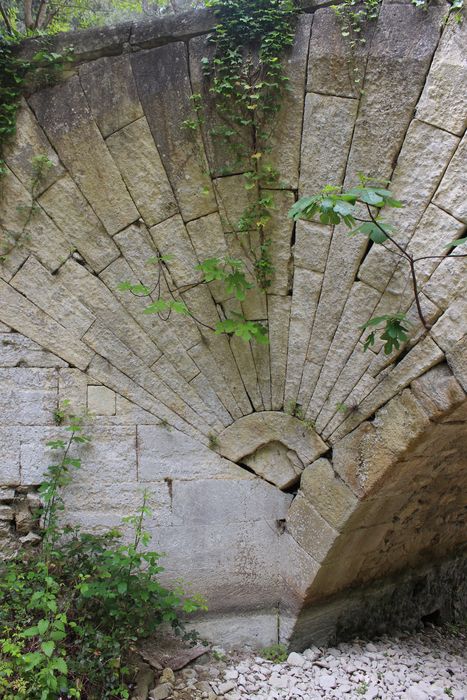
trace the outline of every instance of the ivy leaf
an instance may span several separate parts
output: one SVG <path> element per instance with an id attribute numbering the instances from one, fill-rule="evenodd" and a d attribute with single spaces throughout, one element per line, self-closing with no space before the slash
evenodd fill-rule
<path id="1" fill-rule="evenodd" d="M 55 648 L 55 642 L 51 640 L 44 642 L 41 645 L 41 649 L 46 656 L 49 657 L 52 655 Z"/>
<path id="2" fill-rule="evenodd" d="M 247 281 L 244 273 L 237 270 L 235 270 L 226 276 L 225 281 L 226 290 L 228 294 L 234 293 L 237 300 L 241 301 L 245 300 L 247 290 L 253 287 L 253 285 Z"/>

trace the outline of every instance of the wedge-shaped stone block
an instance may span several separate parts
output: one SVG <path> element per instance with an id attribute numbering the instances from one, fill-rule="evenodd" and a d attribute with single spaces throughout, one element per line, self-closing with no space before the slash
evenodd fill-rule
<path id="1" fill-rule="evenodd" d="M 43 347 L 70 363 L 81 369 L 86 369 L 94 353 L 68 330 L 45 313 L 6 283 L 0 280 L 0 297 L 3 303 L 0 308 L 0 319 L 36 342 Z"/>
<path id="2" fill-rule="evenodd" d="M 300 387 L 305 359 L 307 354 L 309 341 L 322 283 L 322 274 L 296 267 L 294 274 L 293 296 L 291 309 L 287 361 L 287 369 L 285 391 L 285 407 L 287 411 L 290 404 L 296 401 Z"/>
<path id="3" fill-rule="evenodd" d="M 461 142 L 448 167 L 434 197 L 434 202 L 465 223 L 467 223 L 467 198 L 465 194 L 467 187 L 467 136 L 465 136 Z"/>
<path id="4" fill-rule="evenodd" d="M 2 255 L 6 255 L 5 271 L 10 270 L 13 274 L 27 257 L 28 251 L 33 252 L 38 258 L 49 270 L 54 271 L 66 260 L 73 248 L 45 211 L 34 201 L 31 195 L 7 167 L 6 172 L 2 177 L 2 186 L 0 196 L 0 223 L 1 251 Z M 16 241 L 11 251 L 9 244 L 12 239 Z M 0 276 L 5 276 L 2 269 Z"/>
<path id="5" fill-rule="evenodd" d="M 365 88 L 361 100 L 347 170 L 348 182 L 356 180 L 358 171 L 377 178 L 389 178 L 423 87 L 439 38 L 444 8 L 431 6 L 426 13 L 419 13 L 418 8 L 392 3 L 381 8 L 375 33 L 372 40 L 365 77 Z M 401 89 L 404 85 L 404 98 L 401 100 Z"/>
<path id="6" fill-rule="evenodd" d="M 342 97 L 351 97 L 358 98 L 362 86 L 368 53 L 375 27 L 375 23 L 369 22 L 363 24 L 361 37 L 365 42 L 355 42 L 354 46 L 342 36 L 342 25 L 333 9 L 329 8 L 318 9 L 314 14 L 308 62 L 308 70 L 307 91 L 334 95 Z"/>
<path id="7" fill-rule="evenodd" d="M 165 171 L 161 161 L 146 119 L 143 117 L 108 137 L 106 141 L 107 146 L 116 163 L 133 199 L 147 226 L 152 226 L 164 220 L 177 213 L 178 207 Z"/>
<path id="8" fill-rule="evenodd" d="M 197 430 L 140 386 L 135 381 L 119 370 L 109 362 L 102 357 L 95 356 L 87 371 L 88 375 L 92 378 L 114 390 L 115 392 L 124 396 L 145 410 L 156 416 L 159 420 L 166 421 L 170 425 L 199 440 L 204 444 L 207 444 L 208 440 L 204 435 Z"/>
<path id="9" fill-rule="evenodd" d="M 138 480 L 146 482 L 169 480 L 186 480 L 219 478 L 235 480 L 245 478 L 245 471 L 238 467 L 198 442 L 178 431 L 159 425 L 138 425 Z"/>
<path id="10" fill-rule="evenodd" d="M 198 129 L 193 130 L 184 126 L 184 121 L 197 119 L 191 99 L 191 91 L 186 50 L 184 43 L 173 43 L 151 50 L 133 54 L 131 60 L 136 82 L 143 107 L 161 158 L 176 196 L 184 220 L 188 221 L 213 212 L 216 208 L 201 137 Z M 202 194 L 205 187 L 207 194 Z"/>
<path id="11" fill-rule="evenodd" d="M 427 412 L 432 420 L 437 419 L 450 412 L 465 401 L 466 395 L 461 386 L 449 368 L 447 364 L 441 364 L 433 368 L 410 384 L 411 391 Z"/>
<path id="12" fill-rule="evenodd" d="M 280 191 L 262 190 L 260 194 L 273 197 L 274 207 L 271 218 L 268 223 L 265 232 L 265 237 L 270 243 L 267 252 L 274 270 L 270 284 L 267 288 L 268 294 L 287 295 L 291 287 L 292 271 L 291 245 L 293 230 L 293 222 L 288 216 L 288 212 L 295 200 L 294 193 L 286 191 Z M 256 253 L 256 257 L 261 258 L 259 249 Z"/>
<path id="13" fill-rule="evenodd" d="M 467 41 L 467 31 L 465 23 L 448 22 L 444 30 L 439 45 L 433 59 L 423 91 L 417 106 L 417 117 L 422 120 L 458 135 L 461 137 L 467 125 L 467 98 L 465 87 L 467 80 L 467 60 L 465 48 Z"/>
<path id="14" fill-rule="evenodd" d="M 108 56 L 92 62 L 82 64 L 79 69 L 80 81 L 93 116 L 103 136 L 105 137 L 143 116 L 143 112 L 132 72 L 129 54 L 118 56 Z"/>
<path id="15" fill-rule="evenodd" d="M 394 237 L 401 246 L 406 246 L 435 192 L 443 173 L 458 145 L 457 137 L 415 119 L 411 124 L 404 141 L 391 184 L 391 190 L 396 198 L 402 199 L 405 205 L 403 209 L 392 209 L 385 218 L 394 228 Z M 382 246 L 373 246 L 360 268 L 359 273 L 360 279 L 383 292 L 399 260 L 397 256 L 388 254 Z"/>
<path id="16" fill-rule="evenodd" d="M 219 436 L 219 453 L 236 463 L 246 455 L 252 454 L 259 448 L 273 441 L 280 442 L 296 453 L 303 464 L 308 464 L 313 461 L 328 449 L 326 445 L 314 431 L 305 426 L 303 422 L 292 416 L 281 412 L 267 411 L 260 413 L 252 414 L 243 417 L 224 430 Z"/>
<path id="17" fill-rule="evenodd" d="M 329 460 L 321 458 L 306 467 L 301 477 L 300 490 L 304 497 L 311 502 L 314 507 L 330 525 L 339 531 L 343 528 L 358 502 L 356 497 L 350 489 L 335 473 Z"/>
<path id="18" fill-rule="evenodd" d="M 196 268 L 198 260 L 182 219 L 178 214 L 170 219 L 159 224 L 150 229 L 151 236 L 159 252 L 164 256 L 172 256 L 166 263 L 176 285 L 180 286 L 192 284 L 201 280 L 201 273 Z"/>
<path id="19" fill-rule="evenodd" d="M 287 85 L 289 89 L 281 95 L 280 108 L 268 129 L 267 143 L 260 143 L 260 149 L 268 148 L 267 161 L 279 172 L 279 179 L 275 187 L 297 189 L 299 179 L 300 155 L 306 75 L 306 68 L 311 28 L 313 17 L 307 14 L 299 16 L 296 27 L 294 44 L 286 53 L 282 59 L 284 76 L 288 79 Z"/>
<path id="20" fill-rule="evenodd" d="M 206 151 L 206 155 L 212 175 L 216 177 L 233 172 L 246 171 L 251 169 L 252 163 L 250 156 L 253 151 L 253 131 L 251 126 L 241 127 L 235 124 L 235 136 L 226 138 L 223 133 L 226 128 L 231 128 L 231 124 L 223 118 L 216 104 L 216 96 L 210 93 L 211 81 L 204 76 L 202 59 L 207 58 L 212 61 L 215 57 L 216 51 L 215 43 L 210 41 L 210 34 L 193 37 L 189 43 L 189 61 L 191 85 L 194 94 L 201 95 L 202 107 L 202 119 L 201 129 Z M 240 143 L 245 150 L 241 153 L 237 153 L 236 149 L 231 147 L 236 143 Z"/>
<path id="21" fill-rule="evenodd" d="M 17 367 L 19 368 L 0 368 L 0 374 L 2 389 L 0 400 L 0 425 L 51 425 L 54 421 L 53 413 L 57 406 L 58 375 L 54 369 L 46 369 Z"/>
<path id="22" fill-rule="evenodd" d="M 39 308 L 69 330 L 74 335 L 80 338 L 92 324 L 96 317 L 59 281 L 56 275 L 52 275 L 31 255 L 11 281 L 11 285 L 34 303 Z"/>
<path id="23" fill-rule="evenodd" d="M 302 268 L 316 272 L 324 272 L 331 239 L 331 227 L 304 220 L 301 220 L 296 222 L 296 236 L 293 251 L 295 267 Z"/>
<path id="24" fill-rule="evenodd" d="M 358 105 L 357 100 L 312 93 L 306 95 L 301 151 L 301 161 L 299 191 L 300 195 L 312 195 L 318 193 L 326 184 L 341 185 L 344 176 Z M 334 124 L 332 131 L 328 128 L 330 123 Z"/>
<path id="25" fill-rule="evenodd" d="M 140 217 L 130 197 L 117 168 L 92 117 L 77 76 L 74 76 L 65 82 L 34 94 L 30 99 L 30 103 L 39 121 L 69 172 L 104 225 L 108 233 L 113 234 Z"/>
<path id="26" fill-rule="evenodd" d="M 466 332 L 467 304 L 467 299 L 460 298 L 457 303 L 453 304 L 448 308 L 431 329 L 431 335 L 439 347 L 448 352 L 465 336 Z"/>
<path id="27" fill-rule="evenodd" d="M 307 553 L 316 561 L 320 563 L 324 560 L 338 534 L 338 533 L 318 512 L 310 502 L 300 492 L 295 498 L 287 514 L 286 525 L 286 530 Z"/>
<path id="28" fill-rule="evenodd" d="M 449 366 L 457 379 L 460 383 L 465 391 L 467 392 L 467 334 L 446 353 L 446 358 Z"/>
<path id="29" fill-rule="evenodd" d="M 53 185 L 40 197 L 39 202 L 50 217 L 62 232 L 69 243 L 70 250 L 76 248 L 84 259 L 98 272 L 108 265 L 120 255 L 117 247 L 99 219 L 72 179 L 67 175 Z"/>
<path id="30" fill-rule="evenodd" d="M 239 418 L 242 413 L 233 395 L 230 387 L 221 374 L 217 372 L 213 372 L 213 368 L 216 364 L 215 360 L 206 344 L 203 342 L 190 349 L 188 353 L 202 373 L 204 382 L 208 376 L 210 385 L 229 414 L 234 418 Z"/>
<path id="31" fill-rule="evenodd" d="M 372 414 L 397 393 L 406 387 L 413 380 L 443 360 L 444 356 L 442 350 L 431 338 L 427 337 L 416 345 L 370 392 L 359 404 L 344 421 L 340 427 L 332 434 L 330 441 L 334 444 L 347 433 Z"/>
<path id="32" fill-rule="evenodd" d="M 195 250 L 197 257 L 200 262 L 212 258 L 217 258 L 221 259 L 229 256 L 227 244 L 225 239 L 221 221 L 219 214 L 217 212 L 187 223 L 186 227 L 192 244 Z M 217 303 L 230 299 L 232 295 L 226 292 L 225 285 L 220 281 L 213 281 L 209 285 L 213 297 Z"/>
<path id="33" fill-rule="evenodd" d="M 373 423 L 364 423 L 333 446 L 333 467 L 340 476 L 359 497 L 366 496 L 375 490 L 382 481 L 390 478 L 391 470 L 406 451 L 419 440 L 422 434 L 429 428 L 430 420 L 428 415 L 408 388 L 401 395 L 394 398 L 378 412 Z"/>
<path id="34" fill-rule="evenodd" d="M 3 147 L 2 157 L 15 175 L 30 193 L 33 188 L 35 197 L 46 189 L 65 173 L 63 167 L 31 110 L 25 100 L 21 99 L 20 108 L 16 114 L 16 133 L 7 140 Z M 34 159 L 38 156 L 47 156 L 50 165 L 42 169 L 40 178 L 37 183 L 37 170 Z"/>
<path id="35" fill-rule="evenodd" d="M 36 343 L 19 333 L 7 333 L 0 335 L 0 367 L 4 368 L 11 367 L 23 367 L 52 368 L 65 367 L 68 365 L 57 356 L 43 349 Z"/>
<path id="36" fill-rule="evenodd" d="M 99 278 L 91 274 L 81 265 L 70 259 L 60 270 L 57 276 L 58 280 L 62 284 L 106 326 L 111 328 L 117 337 L 123 342 L 131 343 L 136 355 L 141 358 L 149 367 L 157 360 L 161 353 L 155 345 L 114 296 L 111 292 Z"/>
<path id="37" fill-rule="evenodd" d="M 206 406 L 215 414 L 217 419 L 225 427 L 233 422 L 232 416 L 230 415 L 212 387 L 203 374 L 200 372 L 190 381 L 190 385 L 194 387 Z"/>
<path id="38" fill-rule="evenodd" d="M 268 295 L 269 342 L 270 354 L 271 380 L 271 401 L 273 410 L 281 410 L 284 406 L 284 398 L 288 348 L 289 328 L 289 323 L 291 304 L 291 298 L 271 295 Z"/>

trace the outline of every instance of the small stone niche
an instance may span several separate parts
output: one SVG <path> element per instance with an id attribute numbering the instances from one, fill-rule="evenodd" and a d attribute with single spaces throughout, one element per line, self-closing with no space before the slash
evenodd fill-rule
<path id="1" fill-rule="evenodd" d="M 253 453 L 243 458 L 242 463 L 252 470 L 259 476 L 275 485 L 281 490 L 285 490 L 293 486 L 297 483 L 304 468 L 303 464 L 294 450 L 292 450 L 279 441 L 274 440 L 260 447 Z"/>

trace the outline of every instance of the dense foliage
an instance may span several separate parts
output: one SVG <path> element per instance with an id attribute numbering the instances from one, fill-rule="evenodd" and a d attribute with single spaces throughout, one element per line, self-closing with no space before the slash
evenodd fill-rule
<path id="1" fill-rule="evenodd" d="M 86 700 L 120 700 L 129 697 L 128 685 L 136 672 L 131 663 L 131 652 L 140 640 L 153 635 L 161 624 L 169 624 L 178 632 L 183 629 L 182 616 L 204 606 L 202 599 L 184 596 L 182 589 L 170 591 L 158 582 L 157 576 L 163 570 L 159 563 L 160 554 L 147 549 L 151 537 L 143 531 L 143 520 L 149 513 L 145 495 L 138 514 L 124 518 L 124 523 L 133 532 L 131 540 L 123 539 L 122 531 L 112 530 L 100 535 L 84 533 L 80 529 L 62 526 L 64 503 L 62 492 L 72 479 L 72 472 L 80 467 L 81 460 L 72 450 L 87 441 L 80 418 L 71 416 L 67 427 L 69 438 L 51 441 L 48 446 L 62 456 L 49 469 L 39 491 L 43 505 L 40 514 L 43 536 L 41 546 L 2 564 L 0 571 L 0 696 L 6 700 L 58 700 L 65 697 Z"/>

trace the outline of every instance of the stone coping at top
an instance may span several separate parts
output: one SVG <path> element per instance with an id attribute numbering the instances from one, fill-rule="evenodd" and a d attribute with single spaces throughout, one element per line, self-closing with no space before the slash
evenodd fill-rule
<path id="1" fill-rule="evenodd" d="M 205 34 L 212 30 L 216 22 L 215 13 L 210 9 L 196 9 L 165 16 L 133 21 L 126 21 L 113 25 L 69 32 L 63 32 L 51 37 L 46 37 L 46 45 L 44 45 L 44 37 L 36 37 L 23 41 L 18 54 L 25 59 L 30 59 L 36 53 L 45 48 L 51 52 L 62 53 L 72 46 L 74 63 L 84 62 L 107 56 L 117 55 L 125 52 L 157 47 L 176 41 L 186 41 L 196 36 Z M 300 0 L 299 5 L 304 12 L 313 12 L 318 9 L 338 4 L 332 0 Z"/>

